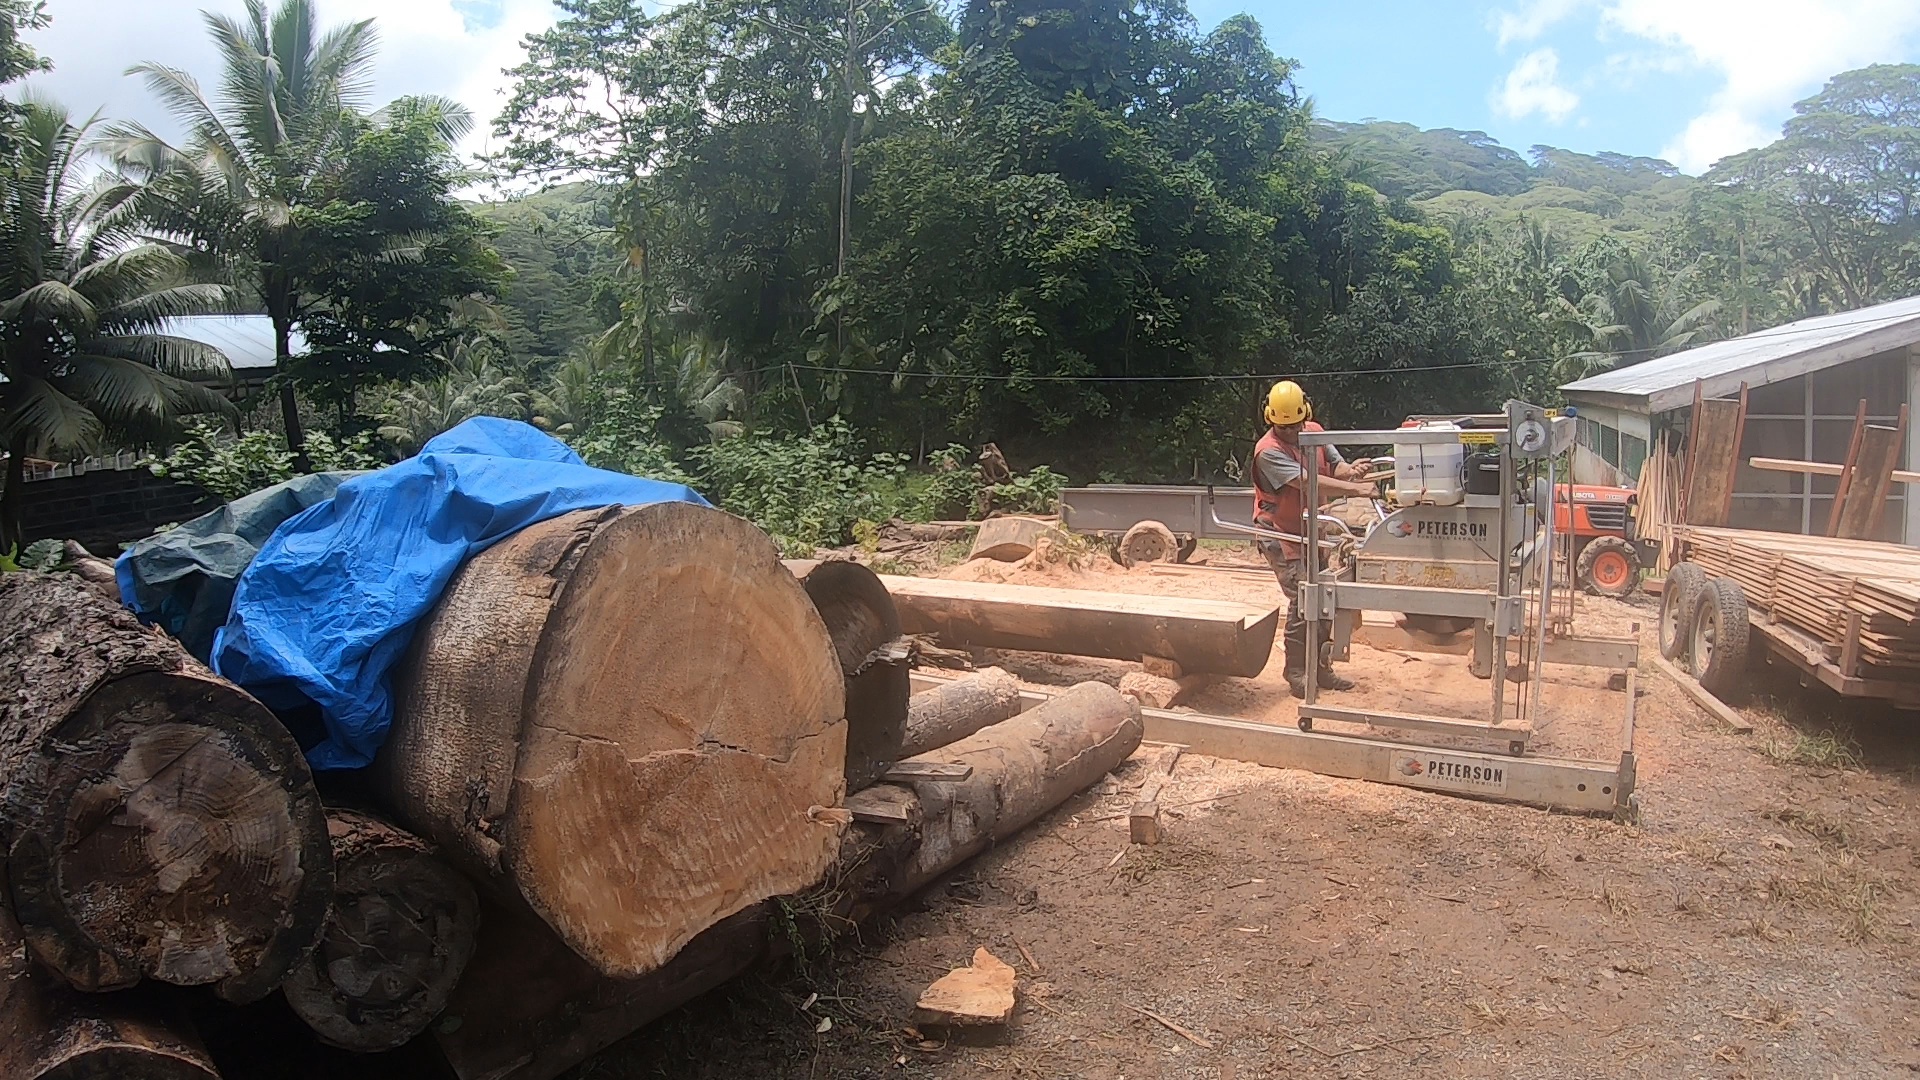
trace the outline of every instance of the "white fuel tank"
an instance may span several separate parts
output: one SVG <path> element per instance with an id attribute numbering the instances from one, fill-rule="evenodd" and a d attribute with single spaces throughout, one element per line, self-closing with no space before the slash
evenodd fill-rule
<path id="1" fill-rule="evenodd" d="M 1452 432 L 1457 438 L 1447 443 L 1395 443 L 1394 448 L 1396 500 L 1403 506 L 1416 504 L 1455 505 L 1463 501 L 1465 493 L 1465 446 L 1458 440 L 1459 426 L 1450 422 L 1424 422 L 1407 426 L 1402 430 L 1441 431 Z"/>

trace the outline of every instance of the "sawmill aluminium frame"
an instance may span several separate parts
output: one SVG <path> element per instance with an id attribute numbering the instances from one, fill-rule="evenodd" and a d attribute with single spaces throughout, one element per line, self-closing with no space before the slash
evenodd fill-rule
<path id="1" fill-rule="evenodd" d="M 1639 803 L 1633 746 L 1637 676 L 1629 669 L 1621 755 L 1616 763 L 1536 756 L 1519 758 L 1481 754 L 1357 736 L 1311 731 L 1197 713 L 1154 708 L 1141 708 L 1145 740 L 1182 745 L 1192 753 L 1272 767 L 1297 769 L 1324 775 L 1559 810 L 1609 815 L 1623 822 L 1637 819 Z M 954 677 L 917 671 L 911 676 L 916 693 L 948 682 Z M 1022 711 L 1049 699 L 1055 692 L 1022 688 Z"/>

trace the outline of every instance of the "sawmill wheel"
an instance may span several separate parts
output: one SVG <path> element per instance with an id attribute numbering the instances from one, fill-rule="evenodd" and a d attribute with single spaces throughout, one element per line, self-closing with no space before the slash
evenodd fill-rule
<path id="1" fill-rule="evenodd" d="M 1617 598 L 1626 597 L 1638 590 L 1640 565 L 1635 549 L 1623 538 L 1615 536 L 1601 536 L 1595 538 L 1583 548 L 1576 562 L 1576 579 L 1582 588 L 1590 594 Z"/>
<path id="2" fill-rule="evenodd" d="M 1686 653 L 1692 632 L 1692 615 L 1699 590 L 1706 581 L 1706 574 L 1697 564 L 1682 562 L 1673 567 L 1666 577 L 1661 597 L 1658 639 L 1661 656 L 1676 661 Z"/>
<path id="3" fill-rule="evenodd" d="M 1691 640 L 1691 671 L 1704 688 L 1723 696 L 1737 689 L 1745 672 L 1748 658 L 1749 630 L 1748 605 L 1741 587 L 1732 578 L 1716 577 L 1701 586 L 1695 607 Z"/>
<path id="4" fill-rule="evenodd" d="M 1174 560 L 1182 547 L 1173 532 L 1163 523 L 1153 520 L 1145 520 L 1135 524 L 1126 531 L 1117 548 L 1122 564 L 1129 566 Z"/>

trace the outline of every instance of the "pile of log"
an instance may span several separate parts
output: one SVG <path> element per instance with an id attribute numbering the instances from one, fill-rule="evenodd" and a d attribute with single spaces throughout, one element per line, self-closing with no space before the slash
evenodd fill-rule
<path id="1" fill-rule="evenodd" d="M 1833 660 L 1848 651 L 1849 638 L 1857 635 L 1861 661 L 1878 669 L 1879 677 L 1920 678 L 1920 550 L 1890 543 L 1739 530 L 1686 526 L 1675 529 L 1685 559 L 1701 566 L 1709 575 L 1729 577 L 1738 582 L 1751 606 L 1821 642 Z"/>
<path id="2" fill-rule="evenodd" d="M 468 560 L 419 629 L 396 678 L 397 713 L 387 745 L 366 777 L 317 785 L 297 742 L 276 716 L 74 574 L 0 574 L 0 1077 L 207 1078 L 263 1074 L 259 1060 L 225 1061 L 233 1007 L 259 1001 L 313 1033 L 312 1052 L 256 1037 L 247 1053 L 303 1056 L 305 1076 L 333 1058 L 435 1044 L 460 1078 L 548 1078 L 772 954 L 774 913 L 808 909 L 823 936 L 872 916 L 1089 786 L 1130 754 L 1141 738 L 1139 707 L 1109 687 L 1089 683 L 1023 714 L 1016 680 L 990 669 L 911 700 L 907 669 L 914 652 L 885 583 L 854 562 L 782 563 L 771 540 L 747 522 L 704 506 L 673 503 L 575 512 L 530 527 Z"/>

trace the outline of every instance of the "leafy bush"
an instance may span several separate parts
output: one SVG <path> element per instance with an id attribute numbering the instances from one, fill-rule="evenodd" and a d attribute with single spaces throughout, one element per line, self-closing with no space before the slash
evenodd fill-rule
<path id="1" fill-rule="evenodd" d="M 201 488 L 227 502 L 294 477 L 293 454 L 288 450 L 283 436 L 269 431 L 252 431 L 236 438 L 215 423 L 203 422 L 189 426 L 188 435 L 163 457 L 148 461 L 149 470 L 156 476 L 170 477 Z M 337 441 L 325 431 L 315 430 L 307 433 L 307 451 L 316 471 L 376 469 L 386 464 L 372 449 L 372 436 L 364 434 Z"/>
<path id="2" fill-rule="evenodd" d="M 977 505 L 982 480 L 968 447 L 952 444 L 928 456 L 930 470 L 926 477 L 926 485 L 910 508 L 910 515 L 920 520 L 939 520 L 966 519 L 978 516 Z"/>
<path id="3" fill-rule="evenodd" d="M 882 521 L 899 514 L 898 484 L 906 469 L 904 455 L 878 454 L 861 461 L 861 449 L 844 421 L 836 415 L 806 435 L 791 439 L 761 434 L 740 436 L 690 451 L 700 467 L 708 496 L 725 509 L 749 518 L 773 536 L 789 554 L 808 555 L 815 548 L 848 543 L 856 521 Z"/>
<path id="4" fill-rule="evenodd" d="M 615 389 L 600 396 L 594 404 L 593 418 L 582 433 L 568 437 L 567 442 L 592 466 L 661 481 L 697 486 L 679 462 L 658 428 L 663 410 L 622 389 Z"/>
<path id="5" fill-rule="evenodd" d="M 1014 475 L 1010 482 L 993 485 L 990 489 L 993 505 L 1019 513 L 1051 514 L 1056 510 L 1060 494 L 1066 483 L 1066 478 L 1044 465 L 1039 465 L 1025 473 Z"/>
<path id="6" fill-rule="evenodd" d="M 0 572 L 12 572 L 31 571 L 52 572 L 70 568 L 62 541 L 50 538 L 33 541 L 23 552 L 16 547 L 8 552 L 0 554 Z"/>

